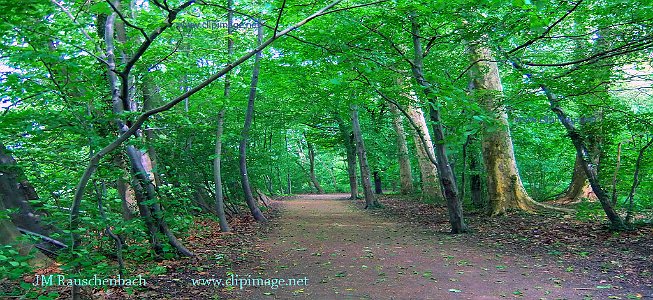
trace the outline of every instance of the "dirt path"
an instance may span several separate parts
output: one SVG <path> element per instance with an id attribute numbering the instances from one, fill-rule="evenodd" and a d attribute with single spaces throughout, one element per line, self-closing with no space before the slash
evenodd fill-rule
<path id="1" fill-rule="evenodd" d="M 260 265 L 241 266 L 232 272 L 240 278 L 255 278 L 308 279 L 304 286 L 302 279 L 296 286 L 280 286 L 275 289 L 268 287 L 243 286 L 242 290 L 236 287 L 230 294 L 235 299 L 499 299 L 512 298 L 535 299 L 607 299 L 609 295 L 616 295 L 614 290 L 607 290 L 589 277 L 566 270 L 551 258 L 541 258 L 527 254 L 518 257 L 501 255 L 460 240 L 455 236 L 433 231 L 421 230 L 409 224 L 390 221 L 380 215 L 356 207 L 343 195 L 306 195 L 294 200 L 287 200 L 282 202 L 282 216 L 274 221 L 273 228 L 258 248 L 264 251 Z M 618 291 L 619 299 L 627 299 L 628 291 Z"/>

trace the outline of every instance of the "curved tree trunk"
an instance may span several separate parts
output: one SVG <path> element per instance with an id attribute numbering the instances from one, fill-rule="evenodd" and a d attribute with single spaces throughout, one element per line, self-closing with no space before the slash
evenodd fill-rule
<path id="1" fill-rule="evenodd" d="M 140 214 L 144 219 L 155 253 L 162 254 L 162 248 L 158 239 L 157 233 L 162 233 L 168 238 L 168 242 L 181 254 L 185 256 L 192 256 L 193 254 L 181 244 L 171 232 L 164 218 L 161 206 L 158 201 L 154 185 L 152 181 L 150 170 L 145 167 L 144 162 L 148 163 L 149 159 L 146 154 L 132 145 L 126 145 L 125 150 L 130 164 L 132 175 L 132 186 L 135 192 Z M 111 94 L 114 115 L 120 116 L 126 111 L 137 111 L 137 106 L 133 98 L 134 79 L 130 76 L 125 74 L 118 76 L 115 71 L 116 61 L 115 34 L 119 43 L 123 44 L 127 42 L 124 34 L 125 24 L 117 22 L 118 15 L 114 12 L 106 20 L 104 26 L 104 37 L 106 46 L 107 68 L 106 72 Z M 153 92 L 148 86 L 144 85 L 144 104 L 151 105 Z M 123 133 L 127 130 L 129 122 L 118 118 L 115 121 L 119 133 Z M 124 65 L 130 58 L 129 54 L 120 51 L 120 59 Z M 77 220 L 70 223 L 77 227 Z M 153 147 L 150 151 L 154 152 Z"/>
<path id="2" fill-rule="evenodd" d="M 536 202 L 527 194 L 518 171 L 506 112 L 502 104 L 503 90 L 497 65 L 488 48 L 482 45 L 475 44 L 470 46 L 471 61 L 475 64 L 471 71 L 473 82 L 473 92 L 480 103 L 493 118 L 494 124 L 486 125 L 482 137 L 482 153 L 487 175 L 487 185 L 489 200 L 489 212 L 492 216 L 504 214 L 508 209 L 516 209 L 528 211 L 532 211 L 541 205 Z"/>
<path id="3" fill-rule="evenodd" d="M 403 119 L 397 107 L 393 104 L 389 104 L 390 110 L 393 116 L 393 126 L 396 133 L 397 150 L 400 175 L 400 193 L 405 195 L 412 193 L 414 189 L 412 177 L 412 173 L 406 140 L 405 137 L 405 131 L 403 125 Z"/>
<path id="4" fill-rule="evenodd" d="M 365 201 L 366 202 L 365 209 L 377 207 L 378 203 L 372 190 L 371 177 L 369 166 L 367 161 L 367 157 L 358 116 L 358 106 L 354 104 L 351 106 L 352 116 L 352 126 L 355 140 L 356 148 L 360 169 Z"/>
<path id="5" fill-rule="evenodd" d="M 220 227 L 222 232 L 228 232 L 231 230 L 226 218 L 221 169 L 222 137 L 225 109 L 223 107 L 219 112 L 217 118 L 216 138 L 214 152 L 215 157 L 213 163 L 214 186 L 215 202 L 215 208 L 219 221 Z M 228 9 L 227 24 L 228 35 L 227 40 L 227 47 L 228 61 L 231 62 L 234 51 L 232 34 L 234 29 L 233 26 L 233 0 L 227 0 L 227 7 Z M 224 95 L 225 99 L 228 99 L 230 95 L 231 77 L 231 73 L 229 71 L 225 76 Z"/>
<path id="6" fill-rule="evenodd" d="M 258 206 L 257 202 L 254 198 L 247 169 L 246 156 L 246 150 L 249 138 L 249 134 L 252 123 L 254 111 L 254 103 L 256 96 L 256 89 L 258 82 L 260 67 L 260 63 L 262 55 L 260 51 L 256 54 L 253 70 L 247 108 L 245 116 L 245 123 L 242 132 L 239 148 L 239 165 L 241 173 L 241 183 L 245 198 L 247 204 L 253 217 L 260 222 L 268 221 L 261 212 Z M 258 26 L 258 43 L 260 44 L 262 40 L 262 26 Z"/>

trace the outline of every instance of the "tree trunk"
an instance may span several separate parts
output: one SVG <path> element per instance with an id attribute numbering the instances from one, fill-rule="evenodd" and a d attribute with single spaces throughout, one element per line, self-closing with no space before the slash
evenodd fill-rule
<path id="1" fill-rule="evenodd" d="M 597 200 L 596 196 L 593 191 L 586 176 L 582 166 L 582 158 L 579 158 L 577 154 L 575 161 L 572 179 L 565 193 L 555 201 L 561 203 L 572 203 L 578 201 L 583 198 L 591 199 L 592 200 Z"/>
<path id="2" fill-rule="evenodd" d="M 422 192 L 423 198 L 433 201 L 438 201 L 442 199 L 442 192 L 440 183 L 438 179 L 438 166 L 430 161 L 429 154 L 434 155 L 433 143 L 430 135 L 422 109 L 411 105 L 407 110 L 410 118 L 420 131 L 411 130 L 414 139 L 422 183 Z M 426 144 L 426 148 L 420 136 L 421 135 Z"/>
<path id="3" fill-rule="evenodd" d="M 221 160 L 222 144 L 223 124 L 225 111 L 223 108 L 218 114 L 215 148 L 214 153 L 215 157 L 213 163 L 215 191 L 214 190 L 215 198 L 215 208 L 219 221 L 220 227 L 222 232 L 229 232 L 230 228 L 226 219 L 224 203 L 224 199 L 222 182 L 221 171 Z"/>
<path id="4" fill-rule="evenodd" d="M 168 239 L 169 244 L 185 257 L 194 255 L 179 242 L 169 229 L 164 219 L 163 213 L 157 198 L 155 188 L 150 177 L 150 172 L 144 167 L 143 163 L 146 159 L 143 152 L 132 145 L 127 145 L 125 149 L 131 167 L 132 177 L 132 186 L 135 191 L 140 213 L 144 219 L 154 249 L 157 254 L 162 254 L 162 249 L 156 233 L 163 233 Z M 107 67 L 107 78 L 110 87 L 114 114 L 120 116 L 126 111 L 137 111 L 136 104 L 133 100 L 133 81 L 131 77 L 125 74 L 117 75 L 115 71 L 116 63 L 114 40 L 115 27 L 124 31 L 124 24 L 116 25 L 117 14 L 113 13 L 107 19 L 104 25 L 104 35 L 106 47 Z M 119 119 L 115 120 L 119 133 L 123 133 L 127 130 L 129 122 Z M 121 51 L 121 59 L 124 63 L 129 59 L 128 54 Z M 124 35 L 118 34 L 118 41 L 123 44 L 127 42 Z M 152 91 L 146 88 L 145 96 L 149 98 Z M 144 99 L 146 104 L 150 104 L 151 99 Z M 76 227 L 77 219 L 72 223 Z"/>
<path id="5" fill-rule="evenodd" d="M 383 194 L 382 187 L 382 181 L 378 171 L 374 171 L 376 172 L 373 172 L 374 179 L 375 193 L 376 194 Z"/>
<path id="6" fill-rule="evenodd" d="M 372 191 L 370 176 L 370 171 L 367 159 L 366 149 L 365 148 L 358 116 L 358 106 L 354 104 L 351 106 L 352 116 L 352 126 L 355 140 L 355 144 L 360 167 L 361 177 L 366 205 L 365 206 L 366 209 L 370 208 L 374 208 L 378 206 L 378 203 Z"/>
<path id="7" fill-rule="evenodd" d="M 469 156 L 470 162 L 469 168 L 470 172 L 470 188 L 472 204 L 477 208 L 482 208 L 485 206 L 485 202 L 482 196 L 482 184 L 479 165 L 479 155 L 477 147 L 473 147 L 473 153 Z"/>
<path id="8" fill-rule="evenodd" d="M 612 188 L 611 203 L 614 207 L 617 203 L 617 193 L 618 173 L 620 168 L 621 162 L 622 143 L 621 141 L 618 145 L 615 170 L 613 174 L 612 184 Z"/>
<path id="9" fill-rule="evenodd" d="M 28 200 L 37 200 L 33 198 L 35 193 L 28 188 L 29 183 L 23 179 L 23 175 L 21 171 L 18 167 L 15 160 L 8 152 L 4 145 L 0 141 L 0 196 L 4 202 L 3 205 L 6 209 L 15 209 L 18 211 L 10 215 L 12 223 L 16 226 L 44 236 L 48 236 L 58 230 L 54 227 L 44 224 L 41 219 L 41 215 L 35 211 Z"/>
<path id="10" fill-rule="evenodd" d="M 42 267 L 50 263 L 52 261 L 39 251 L 34 251 L 35 245 L 29 242 L 16 240 L 21 236 L 18 226 L 37 234 L 46 237 L 50 234 L 56 231 L 56 228 L 45 225 L 41 222 L 41 216 L 33 210 L 28 201 L 34 200 L 35 192 L 26 190 L 26 180 L 21 180 L 22 175 L 13 157 L 7 151 L 4 145 L 0 141 L 0 211 L 5 211 L 9 209 L 17 209 L 16 213 L 10 215 L 10 219 L 0 219 L 0 245 L 10 245 L 15 246 L 21 255 L 33 254 L 33 258 L 29 262 L 31 266 Z"/>
<path id="11" fill-rule="evenodd" d="M 524 187 L 517 168 L 509 126 L 505 109 L 502 104 L 503 90 L 497 65 L 489 50 L 486 46 L 474 44 L 470 46 L 471 61 L 475 64 L 471 70 L 473 83 L 473 92 L 482 106 L 493 118 L 493 124 L 486 124 L 482 136 L 482 154 L 488 178 L 487 183 L 489 202 L 489 213 L 493 216 L 504 214 L 508 209 L 518 209 L 528 211 L 532 211 L 541 206 L 528 195 Z"/>
<path id="12" fill-rule="evenodd" d="M 354 137 L 353 135 L 346 125 L 343 119 L 338 115 L 335 116 L 338 126 L 346 153 L 347 165 L 348 176 L 349 180 L 350 192 L 350 199 L 355 200 L 358 195 L 358 184 L 356 170 L 356 150 L 354 144 Z"/>
<path id="13" fill-rule="evenodd" d="M 452 226 L 451 233 L 463 233 L 468 230 L 463 218 L 462 201 L 460 201 L 453 172 L 448 160 L 446 153 L 446 145 L 444 142 L 444 130 L 440 116 L 440 111 L 434 107 L 439 107 L 436 102 L 433 89 L 430 83 L 424 78 L 423 61 L 423 52 L 420 39 L 420 28 L 415 13 L 411 13 L 410 16 L 414 55 L 413 63 L 411 65 L 411 70 L 414 77 L 417 82 L 423 89 L 424 94 L 429 101 L 431 109 L 430 114 L 435 138 L 436 160 L 442 186 L 444 190 L 444 194 L 447 204 L 450 225 Z"/>
<path id="14" fill-rule="evenodd" d="M 29 261 L 30 266 L 37 267 L 43 267 L 48 265 L 52 262 L 49 258 L 39 251 L 35 249 L 35 245 L 24 241 L 18 241 L 18 239 L 21 235 L 15 224 L 9 219 L 0 219 L 0 245 L 10 245 L 15 247 L 21 256 L 32 254 L 34 256 Z M 4 197 L 8 194 L 3 189 L 3 193 L 0 193 L 0 211 L 4 211 L 8 209 L 4 204 L 8 200 Z"/>
<path id="15" fill-rule="evenodd" d="M 634 211 L 634 198 L 636 190 L 640 182 L 639 175 L 640 170 L 645 151 L 653 144 L 653 137 L 645 144 L 645 146 L 639 150 L 638 157 L 636 161 L 635 168 L 633 176 L 633 181 L 630 192 L 627 199 L 628 203 L 627 214 L 626 213 L 625 223 L 629 225 L 631 224 L 632 219 Z"/>
<path id="16" fill-rule="evenodd" d="M 215 157 L 213 163 L 214 186 L 215 202 L 215 208 L 219 221 L 220 227 L 222 232 L 228 232 L 231 230 L 226 218 L 221 169 L 222 137 L 224 128 L 223 128 L 225 108 L 222 108 L 219 112 L 217 118 L 217 122 L 216 137 L 214 153 Z M 228 33 L 227 40 L 227 59 L 229 63 L 232 61 L 234 52 L 232 32 L 233 34 L 233 0 L 227 0 L 228 15 L 227 18 L 227 29 Z M 225 76 L 224 94 L 225 100 L 229 98 L 230 94 L 231 78 L 229 71 Z"/>
<path id="17" fill-rule="evenodd" d="M 246 157 L 246 149 L 249 138 L 249 133 L 251 128 L 254 111 L 254 103 L 256 96 L 256 89 L 258 82 L 262 53 L 260 51 L 256 54 L 252 74 L 252 76 L 244 126 L 242 132 L 239 150 L 239 165 L 241 173 L 241 182 L 246 202 L 252 214 L 256 221 L 263 222 L 268 221 L 261 212 L 255 199 L 252 191 L 247 170 Z M 262 26 L 258 26 L 258 43 L 261 44 L 263 32 Z"/>
<path id="18" fill-rule="evenodd" d="M 315 172 L 315 153 L 313 145 L 307 140 L 307 144 L 309 153 L 309 165 L 310 163 L 309 172 L 310 180 L 316 189 L 318 194 L 324 194 L 324 190 L 319 183 L 316 177 Z"/>
<path id="19" fill-rule="evenodd" d="M 390 109 L 393 116 L 393 126 L 396 132 L 396 136 L 398 159 L 400 175 L 400 193 L 404 195 L 412 193 L 414 190 L 412 176 L 412 172 L 408 155 L 408 151 L 402 117 L 397 107 L 393 104 L 389 104 Z"/>

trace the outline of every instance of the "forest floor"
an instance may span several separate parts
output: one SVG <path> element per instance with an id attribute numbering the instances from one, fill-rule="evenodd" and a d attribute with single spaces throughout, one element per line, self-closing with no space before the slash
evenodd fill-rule
<path id="1" fill-rule="evenodd" d="M 384 196 L 379 200 L 386 208 L 367 211 L 362 209 L 362 203 L 346 200 L 347 194 L 329 195 L 303 195 L 272 202 L 269 212 L 270 222 L 264 225 L 256 224 L 247 219 L 232 220 L 235 234 L 221 234 L 216 222 L 205 220 L 185 241 L 198 255 L 193 258 L 160 262 L 156 272 L 150 270 L 147 288 L 129 297 L 121 291 L 107 292 L 101 298 L 196 299 L 502 299 L 511 298 L 534 299 L 653 299 L 653 228 L 645 227 L 626 233 L 612 233 L 596 222 L 580 222 L 570 217 L 540 214 L 514 214 L 505 217 L 488 218 L 480 214 L 467 213 L 467 221 L 474 231 L 463 235 L 449 235 L 446 208 L 399 196 Z M 271 286 L 277 279 L 296 280 L 294 285 Z"/>

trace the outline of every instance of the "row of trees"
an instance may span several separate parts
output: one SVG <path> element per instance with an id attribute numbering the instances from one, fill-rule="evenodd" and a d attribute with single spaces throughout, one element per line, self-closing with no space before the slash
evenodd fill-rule
<path id="1" fill-rule="evenodd" d="M 61 259 L 72 272 L 123 270 L 123 260 L 194 255 L 175 235 L 190 227 L 196 214 L 216 215 L 222 231 L 230 231 L 229 218 L 247 209 L 256 221 L 265 221 L 265 194 L 348 191 L 354 199 L 362 192 L 367 208 L 379 206 L 374 193 L 382 183 L 406 195 L 418 192 L 425 201 L 447 204 L 452 233 L 466 232 L 462 207 L 480 208 L 495 216 L 511 210 L 564 210 L 535 200 L 556 199 L 567 202 L 583 198 L 596 198 L 614 230 L 628 227 L 638 209 L 649 207 L 651 159 L 646 156 L 651 140 L 650 63 L 652 41 L 650 4 L 579 0 L 550 3 L 541 1 L 504 1 L 411 3 L 382 2 L 289 4 L 283 1 L 268 4 L 209 1 L 88 1 L 84 3 L 34 0 L 24 7 L 2 2 L 2 63 L 1 202 L 12 222 L 4 220 L 5 244 L 12 244 L 20 231 L 39 237 L 37 247 L 51 254 L 65 253 Z M 554 115 L 560 123 L 511 122 Z M 223 26 L 190 26 L 204 23 L 227 23 Z M 105 263 L 115 253 L 117 266 Z M 593 122 L 572 123 L 582 116 Z M 23 255 L 33 242 L 19 247 Z"/>

